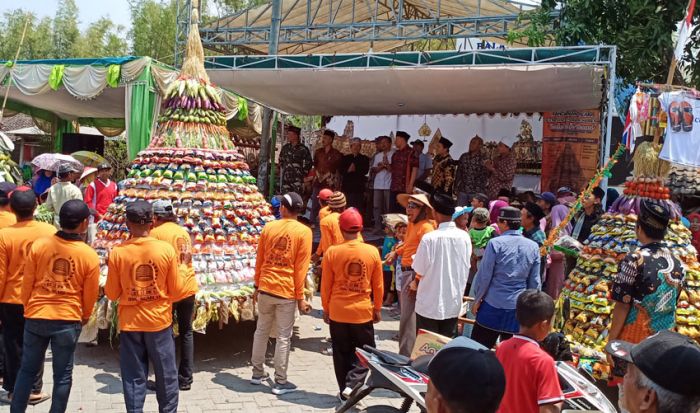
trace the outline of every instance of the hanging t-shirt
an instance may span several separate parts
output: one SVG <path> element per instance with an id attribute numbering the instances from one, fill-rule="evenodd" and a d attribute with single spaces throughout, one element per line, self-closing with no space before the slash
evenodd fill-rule
<path id="1" fill-rule="evenodd" d="M 700 99 L 682 91 L 664 93 L 658 98 L 664 110 L 668 115 L 665 141 L 659 156 L 662 159 L 683 165 L 700 167 L 700 153 L 697 149 L 700 145 Z"/>

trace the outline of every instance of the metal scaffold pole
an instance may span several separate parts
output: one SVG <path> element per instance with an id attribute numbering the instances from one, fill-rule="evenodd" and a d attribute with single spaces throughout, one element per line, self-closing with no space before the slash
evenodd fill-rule
<path id="1" fill-rule="evenodd" d="M 263 111 L 261 138 L 259 157 L 259 164 L 257 184 L 260 192 L 270 196 L 268 182 L 270 178 L 268 175 L 270 159 L 274 157 L 274 152 L 275 148 L 271 148 L 271 134 L 272 128 L 276 125 L 272 125 L 273 113 L 272 109 L 265 107 Z M 282 0 L 272 0 L 271 5 L 272 10 L 270 30 L 269 48 L 268 55 L 276 55 L 278 51 L 278 43 L 281 21 L 281 16 Z"/>

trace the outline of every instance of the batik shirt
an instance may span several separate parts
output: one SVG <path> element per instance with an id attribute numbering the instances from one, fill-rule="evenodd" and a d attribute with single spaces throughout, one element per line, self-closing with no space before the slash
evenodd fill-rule
<path id="1" fill-rule="evenodd" d="M 283 146 L 280 154 L 279 161 L 282 171 L 282 193 L 295 192 L 299 194 L 303 194 L 303 183 L 304 179 L 308 174 L 312 166 L 312 160 L 310 151 L 305 145 L 301 144 L 294 145 L 289 142 Z"/>
<path id="2" fill-rule="evenodd" d="M 476 153 L 466 152 L 459 159 L 458 166 L 455 175 L 454 191 L 458 194 L 461 192 L 466 194 L 485 193 L 487 179 L 486 170 L 483 165 L 484 161 L 481 151 Z"/>
<path id="3" fill-rule="evenodd" d="M 505 189 L 510 191 L 512 187 L 517 164 L 515 158 L 511 152 L 510 154 L 496 157 L 493 161 L 493 165 L 496 170 L 490 176 L 488 180 L 487 193 L 490 199 L 496 199 L 500 190 Z"/>
<path id="4" fill-rule="evenodd" d="M 680 286 L 686 274 L 679 260 L 673 256 L 669 249 L 658 243 L 650 243 L 627 255 L 620 264 L 620 270 L 613 283 L 612 300 L 632 305 L 624 324 L 622 332 L 619 339 L 633 343 L 637 343 L 661 330 L 674 328 L 676 307 Z"/>
<path id="5" fill-rule="evenodd" d="M 413 168 L 418 168 L 419 164 L 418 158 L 413 150 L 407 147 L 402 150 L 398 150 L 392 155 L 391 162 L 391 172 L 392 176 L 391 183 L 391 191 L 398 192 L 405 192 L 406 188 L 407 180 L 410 179 L 410 174 Z"/>
<path id="6" fill-rule="evenodd" d="M 443 157 L 438 155 L 433 159 L 433 173 L 431 183 L 433 187 L 437 190 L 444 192 L 448 194 L 452 194 L 453 185 L 455 177 L 456 165 L 451 156 L 449 155 Z"/>

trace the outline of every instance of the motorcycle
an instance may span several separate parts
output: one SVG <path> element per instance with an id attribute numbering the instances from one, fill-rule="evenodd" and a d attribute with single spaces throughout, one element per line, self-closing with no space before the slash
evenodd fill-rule
<path id="1" fill-rule="evenodd" d="M 369 413 L 406 413 L 415 404 L 421 412 L 426 412 L 425 396 L 429 379 L 427 374 L 428 366 L 433 355 L 422 356 L 413 361 L 406 357 L 390 352 L 382 351 L 370 346 L 356 349 L 356 354 L 361 364 L 370 370 L 364 383 L 359 384 L 338 408 L 335 413 L 343 413 L 350 410 L 374 391 L 380 389 L 392 391 L 404 398 L 400 408 L 389 406 L 373 406 L 364 410 Z M 557 361 L 556 365 L 560 383 L 565 399 L 562 412 L 586 412 L 617 413 L 616 409 L 605 397 L 599 389 L 574 367 L 567 362 Z M 447 344 L 444 348 L 458 346 L 479 349 L 486 348 L 466 337 L 458 337 Z"/>

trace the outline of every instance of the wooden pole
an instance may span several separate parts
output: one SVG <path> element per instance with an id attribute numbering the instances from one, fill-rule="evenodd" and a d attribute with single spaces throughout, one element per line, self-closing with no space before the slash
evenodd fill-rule
<path id="1" fill-rule="evenodd" d="M 26 33 L 31 17 L 32 17 L 30 13 L 27 13 L 27 15 L 22 33 L 18 47 L 13 62 L 15 65 L 19 57 L 20 52 Z M 0 108 L 0 124 L 3 119 L 4 112 L 7 102 L 12 81 L 11 72 L 9 78 L 4 97 L 3 101 L 2 108 Z"/>

